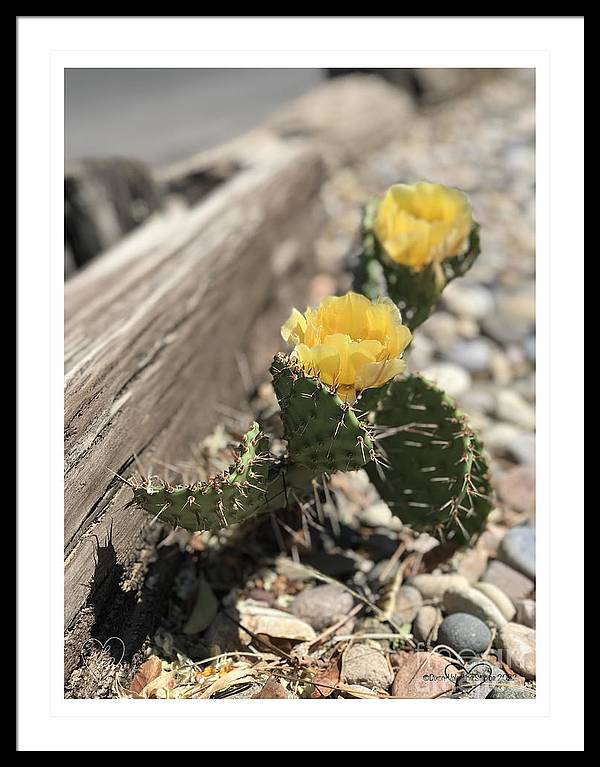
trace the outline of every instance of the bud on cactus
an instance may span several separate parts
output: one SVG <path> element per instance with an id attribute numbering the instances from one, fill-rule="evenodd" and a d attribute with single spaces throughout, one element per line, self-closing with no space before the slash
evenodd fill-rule
<path id="1" fill-rule="evenodd" d="M 428 317 L 447 283 L 453 279 L 466 273 L 479 253 L 479 225 L 473 220 L 470 202 L 462 191 L 440 185 L 422 182 L 411 186 L 402 184 L 392 185 L 382 200 L 373 200 L 366 206 L 363 217 L 361 250 L 354 270 L 354 288 L 370 298 L 386 293 L 399 306 L 407 326 L 413 330 Z"/>
<path id="2" fill-rule="evenodd" d="M 481 443 L 468 425 L 466 418 L 456 407 L 451 399 L 431 383 L 413 374 L 405 379 L 392 382 L 378 404 L 373 416 L 376 428 L 378 446 L 387 468 L 371 463 L 367 468 L 370 478 L 395 515 L 416 530 L 429 532 L 441 539 L 469 543 L 484 529 L 486 519 L 492 507 L 492 490 L 488 475 L 488 467 Z"/>

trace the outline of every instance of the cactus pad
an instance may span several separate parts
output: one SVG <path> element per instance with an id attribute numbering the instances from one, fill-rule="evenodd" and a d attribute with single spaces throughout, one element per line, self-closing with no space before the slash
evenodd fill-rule
<path id="1" fill-rule="evenodd" d="M 285 355 L 277 354 L 271 367 L 274 387 L 281 409 L 285 438 L 288 444 L 288 464 L 293 471 L 303 470 L 311 480 L 322 474 L 361 468 L 375 457 L 372 440 L 365 425 L 360 421 L 354 408 L 342 400 L 316 377 L 306 374 L 295 362 Z"/>
<path id="2" fill-rule="evenodd" d="M 415 530 L 429 532 L 441 539 L 469 543 L 484 529 L 486 519 L 492 507 L 492 490 L 488 476 L 488 468 L 481 444 L 469 426 L 465 416 L 457 409 L 451 399 L 432 384 L 419 376 L 414 375 L 391 383 L 377 407 L 374 416 L 381 453 L 388 467 L 370 464 L 367 468 L 370 478 L 394 514 Z"/>
<path id="3" fill-rule="evenodd" d="M 235 462 L 229 470 L 217 475 L 206 482 L 198 482 L 191 485 L 172 486 L 156 477 L 136 481 L 134 485 L 134 501 L 146 511 L 161 521 L 193 531 L 215 530 L 241 521 L 267 510 L 267 486 L 274 459 L 268 454 L 268 440 L 255 422 L 244 437 Z"/>

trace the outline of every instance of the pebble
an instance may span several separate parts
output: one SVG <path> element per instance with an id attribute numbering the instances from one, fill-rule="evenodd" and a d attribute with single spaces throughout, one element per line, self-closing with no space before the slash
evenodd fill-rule
<path id="1" fill-rule="evenodd" d="M 514 684 L 504 684 L 496 685 L 488 695 L 488 699 L 535 699 L 536 695 L 533 689 L 513 683 Z"/>
<path id="2" fill-rule="evenodd" d="M 448 362 L 439 362 L 429 366 L 423 370 L 423 376 L 435 383 L 451 397 L 455 398 L 459 397 L 467 391 L 471 385 L 471 377 L 469 373 L 461 367 L 455 364 Z"/>
<path id="3" fill-rule="evenodd" d="M 399 567 L 399 562 L 390 565 L 390 558 L 381 560 L 375 564 L 369 572 L 367 578 L 368 582 L 376 589 L 383 585 L 389 583 L 394 579 Z"/>
<path id="4" fill-rule="evenodd" d="M 372 689 L 363 685 L 357 684 L 350 684 L 346 686 L 357 693 L 369 694 L 369 697 L 372 697 L 373 693 Z M 345 690 L 343 695 L 353 699 L 355 696 L 352 695 L 349 690 Z"/>
<path id="5" fill-rule="evenodd" d="M 525 398 L 526 401 L 533 403 L 536 398 L 536 379 L 535 372 L 531 372 L 514 382 L 514 389 Z"/>
<path id="6" fill-rule="evenodd" d="M 506 675 L 502 670 L 490 663 L 480 658 L 476 658 L 471 662 L 466 664 L 464 673 L 457 679 L 456 686 L 464 695 L 470 699 L 483 699 L 487 698 L 492 690 L 499 684 L 505 683 Z"/>
<path id="7" fill-rule="evenodd" d="M 482 545 L 477 547 L 467 550 L 460 558 L 456 566 L 457 572 L 465 577 L 469 583 L 474 583 L 479 580 L 486 569 L 489 556 L 487 550 Z"/>
<path id="8" fill-rule="evenodd" d="M 524 327 L 521 323 L 515 323 L 503 313 L 494 312 L 487 316 L 482 323 L 483 330 L 492 338 L 499 343 L 503 345 L 521 340 L 530 328 L 528 326 Z"/>
<path id="9" fill-rule="evenodd" d="M 443 295 L 444 305 L 453 313 L 461 317 L 466 317 L 478 320 L 482 319 L 490 313 L 494 308 L 495 300 L 493 294 L 484 286 L 476 284 L 469 284 L 462 281 L 454 281 L 446 286 Z"/>
<path id="10" fill-rule="evenodd" d="M 476 338 L 472 340 L 463 340 L 452 346 L 444 355 L 445 359 L 452 363 L 464 368 L 471 373 L 481 373 L 486 371 L 489 367 L 491 356 L 491 351 L 489 342 L 483 338 Z"/>
<path id="11" fill-rule="evenodd" d="M 530 513 L 534 511 L 535 507 L 535 469 L 530 465 L 518 465 L 508 470 L 500 477 L 495 481 L 495 487 L 501 500 L 510 507 L 515 510 L 524 513 Z"/>
<path id="12" fill-rule="evenodd" d="M 536 622 L 536 602 L 531 599 L 524 599 L 517 602 L 516 609 L 516 615 L 515 622 L 526 626 L 535 630 Z"/>
<path id="13" fill-rule="evenodd" d="M 424 332 L 431 340 L 437 350 L 443 352 L 450 348 L 458 339 L 459 335 L 456 318 L 448 312 L 438 310 L 423 324 L 422 328 Z"/>
<path id="14" fill-rule="evenodd" d="M 435 347 L 431 339 L 427 336 L 423 334 L 418 334 L 411 343 L 410 350 L 408 357 L 408 362 L 411 369 L 416 371 L 421 370 L 431 363 L 435 351 Z"/>
<path id="15" fill-rule="evenodd" d="M 536 675 L 536 655 L 535 630 L 516 623 L 508 623 L 499 629 L 496 639 L 496 646 L 503 651 L 502 660 L 516 672 L 527 679 L 533 679 Z"/>
<path id="16" fill-rule="evenodd" d="M 536 340 L 535 335 L 532 334 L 525 339 L 523 346 L 527 357 L 532 364 L 535 363 L 536 357 Z"/>
<path id="17" fill-rule="evenodd" d="M 511 453 L 512 446 L 522 433 L 518 428 L 511 424 L 503 423 L 493 423 L 493 425 L 482 433 L 482 438 L 485 445 L 488 450 L 499 456 L 503 456 Z"/>
<path id="18" fill-rule="evenodd" d="M 498 559 L 510 566 L 532 580 L 535 579 L 535 543 L 536 539 L 535 528 L 530 526 L 523 526 L 519 525 L 510 529 L 506 534 L 502 540 L 498 552 Z"/>
<path id="19" fill-rule="evenodd" d="M 440 625 L 438 631 L 437 643 L 448 646 L 460 654 L 479 654 L 485 652 L 490 644 L 492 636 L 490 629 L 484 622 L 477 617 L 465 612 L 455 612 L 444 619 Z"/>
<path id="20" fill-rule="evenodd" d="M 536 458 L 536 446 L 535 435 L 529 432 L 520 432 L 507 444 L 507 453 L 519 463 L 526 464 L 535 464 Z"/>
<path id="21" fill-rule="evenodd" d="M 413 585 L 402 585 L 398 591 L 393 612 L 393 618 L 394 622 L 401 626 L 407 624 L 412 624 L 416 617 L 423 603 L 421 594 Z"/>
<path id="22" fill-rule="evenodd" d="M 480 591 L 494 603 L 507 621 L 511 621 L 516 616 L 516 609 L 509 597 L 495 585 L 491 583 L 480 582 L 474 584 L 474 588 Z"/>
<path id="23" fill-rule="evenodd" d="M 427 601 L 432 600 L 441 600 L 447 589 L 454 587 L 468 587 L 469 583 L 467 579 L 463 576 L 455 573 L 437 575 L 425 573 L 413 577 L 407 582 L 416 588 L 420 593 L 423 599 Z"/>
<path id="24" fill-rule="evenodd" d="M 490 313 L 483 318 L 482 323 L 483 328 L 487 334 L 503 345 L 520 342 L 531 333 L 535 320 L 535 304 L 532 292 L 519 291 L 518 293 L 500 295 L 497 299 L 495 311 Z"/>
<path id="25" fill-rule="evenodd" d="M 313 628 L 306 622 L 294 616 L 279 610 L 273 609 L 247 600 L 238 602 L 237 609 L 240 615 L 240 623 L 255 634 L 265 634 L 274 638 L 282 638 L 300 641 L 308 641 L 316 638 L 316 634 Z M 240 640 L 247 645 L 253 639 L 240 627 Z"/>
<path id="26" fill-rule="evenodd" d="M 437 640 L 438 628 L 442 621 L 442 615 L 440 609 L 432 605 L 424 605 L 418 612 L 413 625 L 413 636 L 416 641 L 429 644 L 434 644 Z"/>
<path id="27" fill-rule="evenodd" d="M 338 621 L 353 608 L 353 598 L 351 594 L 335 584 L 325 584 L 306 589 L 296 596 L 292 605 L 292 611 L 294 615 L 311 625 L 318 632 L 322 631 Z"/>
<path id="28" fill-rule="evenodd" d="M 465 317 L 459 317 L 457 323 L 457 329 L 460 336 L 466 339 L 474 339 L 480 335 L 480 330 L 479 323 L 473 319 Z"/>
<path id="29" fill-rule="evenodd" d="M 496 413 L 499 420 L 510 422 L 523 429 L 529 431 L 535 428 L 536 421 L 534 408 L 517 392 L 512 389 L 504 388 L 498 391 L 497 396 Z"/>
<path id="30" fill-rule="evenodd" d="M 534 582 L 513 568 L 498 560 L 492 560 L 480 581 L 494 584 L 512 600 L 514 604 L 523 599 L 530 596 L 534 590 Z"/>
<path id="31" fill-rule="evenodd" d="M 512 384 L 514 376 L 513 371 L 513 367 L 507 355 L 499 349 L 493 349 L 491 354 L 490 367 L 493 382 L 498 386 L 506 387 Z"/>
<path id="32" fill-rule="evenodd" d="M 406 651 L 396 654 L 394 658 L 398 665 L 391 690 L 391 694 L 396 697 L 415 699 L 424 699 L 437 698 L 452 691 L 454 687 L 454 680 L 445 676 L 449 665 L 449 659 L 435 653 Z"/>
<path id="33" fill-rule="evenodd" d="M 446 591 L 444 595 L 443 604 L 445 611 L 450 614 L 457 613 L 467 613 L 476 617 L 488 624 L 498 627 L 505 625 L 507 621 L 498 608 L 487 596 L 480 591 L 470 586 L 465 587 L 454 587 Z"/>
<path id="34" fill-rule="evenodd" d="M 359 520 L 362 525 L 373 528 L 380 527 L 387 527 L 392 519 L 392 513 L 388 505 L 382 501 L 377 501 L 376 503 L 372 504 L 360 512 L 359 516 Z"/>
<path id="35" fill-rule="evenodd" d="M 460 405 L 466 412 L 470 414 L 474 413 L 489 414 L 495 411 L 496 403 L 496 397 L 490 387 L 482 386 L 472 386 L 460 399 Z"/>
<path id="36" fill-rule="evenodd" d="M 352 645 L 344 652 L 342 663 L 342 678 L 344 682 L 351 685 L 356 684 L 365 686 L 371 690 L 376 689 L 387 690 L 394 679 L 394 674 L 385 655 L 375 647 L 362 643 Z"/>

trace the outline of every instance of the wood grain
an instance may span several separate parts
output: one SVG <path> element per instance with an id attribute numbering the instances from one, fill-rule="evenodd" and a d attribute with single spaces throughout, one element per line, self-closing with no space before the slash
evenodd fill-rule
<path id="1" fill-rule="evenodd" d="M 247 350 L 253 371 L 264 369 L 278 345 L 276 329 L 289 309 L 289 292 L 297 291 L 298 275 L 305 283 L 311 272 L 311 238 L 317 225 L 317 195 L 323 177 L 321 160 L 314 151 L 278 146 L 256 167 L 241 172 L 186 215 L 178 213 L 153 221 L 68 283 L 65 296 L 65 622 L 68 627 L 84 604 L 94 570 L 94 540 L 106 538 L 112 525 L 112 542 L 118 563 L 134 557 L 145 515 L 126 506 L 132 495 L 111 473 L 131 474 L 134 452 L 149 472 L 155 459 L 175 464 L 188 461 L 192 450 L 218 419 L 215 403 L 239 404 L 245 390 L 235 364 L 236 351 Z M 260 340 L 255 337 L 257 325 L 262 328 Z"/>

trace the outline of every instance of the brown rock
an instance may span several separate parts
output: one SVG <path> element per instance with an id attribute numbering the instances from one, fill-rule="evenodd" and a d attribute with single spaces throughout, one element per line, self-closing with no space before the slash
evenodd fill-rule
<path id="1" fill-rule="evenodd" d="M 509 470 L 496 481 L 496 489 L 500 498 L 505 504 L 519 512 L 526 513 L 530 513 L 534 511 L 535 507 L 535 467 L 531 465 L 519 465 Z"/>
<path id="2" fill-rule="evenodd" d="M 485 571 L 487 564 L 489 555 L 485 548 L 481 547 L 477 547 L 467 551 L 460 559 L 457 564 L 457 572 L 464 577 L 471 583 L 475 583 Z"/>
<path id="3" fill-rule="evenodd" d="M 502 562 L 498 560 L 493 560 L 489 565 L 481 580 L 483 582 L 493 583 L 511 599 L 515 605 L 519 601 L 524 598 L 529 597 L 534 590 L 534 583 L 528 578 Z"/>
<path id="4" fill-rule="evenodd" d="M 392 686 L 392 695 L 396 697 L 427 699 L 436 698 L 451 692 L 454 686 L 454 682 L 447 678 L 446 673 L 451 674 L 453 670 L 449 659 L 436 654 L 424 652 L 402 652 L 395 656 L 398 667 Z"/>
<path id="5" fill-rule="evenodd" d="M 496 639 L 497 647 L 504 652 L 502 660 L 506 663 L 515 671 L 527 679 L 534 679 L 536 675 L 536 635 L 535 630 L 516 623 L 508 623 L 499 630 Z"/>

